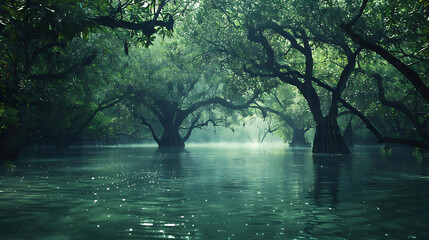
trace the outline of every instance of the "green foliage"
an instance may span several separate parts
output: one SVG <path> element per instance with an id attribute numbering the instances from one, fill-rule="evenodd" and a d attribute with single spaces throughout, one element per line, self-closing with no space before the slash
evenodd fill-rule
<path id="1" fill-rule="evenodd" d="M 17 1 L 5 0 L 0 3 L 0 92 L 1 116 L 0 121 L 1 131 L 21 125 L 33 132 L 36 137 L 62 134 L 66 136 L 68 131 L 75 129 L 96 110 L 101 101 L 107 100 L 123 92 L 120 86 L 105 87 L 107 71 L 101 69 L 103 61 L 96 61 L 98 49 L 104 49 L 104 57 L 110 51 L 107 46 L 114 39 L 113 44 L 119 38 L 121 42 L 132 42 L 148 46 L 152 44 L 156 34 L 171 37 L 174 23 L 173 14 L 176 19 L 185 8 L 181 1 L 177 4 L 153 1 L 149 4 L 145 1 L 119 1 L 53 0 Z M 114 78 L 122 75 L 113 72 L 119 68 L 108 68 Z M 104 36 L 100 38 L 100 32 L 111 33 L 108 37 Z M 122 20 L 123 25 L 113 25 Z M 111 53 L 109 61 L 114 60 Z M 111 28 L 104 28 L 107 24 Z M 109 47 L 118 48 L 110 44 Z M 85 68 L 91 68 L 88 72 Z"/>
<path id="2" fill-rule="evenodd" d="M 208 52 L 225 62 L 236 73 L 245 71 L 255 73 L 249 75 L 271 76 L 278 67 L 284 73 L 295 71 L 305 74 L 307 64 L 302 52 L 292 47 L 292 42 L 285 35 L 290 34 L 299 46 L 304 44 L 303 35 L 309 36 L 313 64 L 312 75 L 333 88 L 337 86 L 343 71 L 347 67 L 349 57 L 358 47 L 345 33 L 341 26 L 357 15 L 361 6 L 361 1 L 279 1 L 258 2 L 250 1 L 204 1 L 195 17 L 200 26 L 189 30 L 190 37 Z M 409 119 L 396 109 L 388 108 L 380 103 L 377 88 L 370 76 L 374 73 L 382 73 L 389 83 L 386 89 L 388 99 L 400 101 L 409 109 L 416 112 L 420 122 L 427 122 L 423 113 L 428 111 L 427 104 L 419 98 L 410 84 L 389 65 L 380 58 L 369 52 L 362 51 L 357 58 L 356 70 L 353 70 L 342 97 L 369 117 L 380 130 L 388 136 L 417 138 Z M 370 1 L 363 15 L 353 28 L 367 39 L 378 44 L 396 55 L 406 64 L 410 65 L 423 79 L 427 79 L 428 59 L 419 54 L 427 55 L 427 18 L 420 4 L 415 1 Z M 329 114 L 333 100 L 329 91 L 316 87 L 315 83 L 310 83 L 316 90 L 323 114 Z M 267 78 L 252 78 L 239 84 L 267 89 L 280 88 L 275 84 L 268 84 Z M 257 30 L 273 21 L 284 30 L 284 35 L 277 34 L 274 29 L 266 28 L 262 31 Z M 260 37 L 264 42 L 249 41 L 249 35 L 252 31 L 256 32 L 255 38 Z M 269 53 L 273 55 L 274 66 L 270 69 L 266 66 Z M 344 111 L 343 107 L 339 105 L 340 111 Z M 301 94 L 306 94 L 306 90 L 302 90 Z"/>
<path id="3" fill-rule="evenodd" d="M 145 116 L 161 132 L 163 127 L 153 119 L 157 117 L 152 108 L 171 107 L 165 113 L 184 110 L 196 103 L 215 97 L 222 97 L 236 103 L 243 103 L 255 92 L 264 92 L 257 104 L 288 114 L 300 129 L 314 125 L 306 92 L 290 82 L 273 77 L 274 70 L 267 67 L 267 49 L 249 39 L 250 32 L 272 22 L 284 27 L 284 33 L 295 36 L 296 44 L 304 46 L 304 35 L 309 38 L 313 64 L 311 75 L 332 87 L 337 86 L 350 54 L 359 47 L 342 30 L 341 26 L 359 12 L 361 1 L 274 0 L 270 1 L 230 0 L 176 1 L 153 1 L 51 0 L 20 1 L 4 0 L 0 5 L 0 134 L 22 125 L 31 130 L 35 139 L 60 135 L 65 137 L 78 130 L 88 119 L 93 118 L 79 137 L 84 138 L 109 138 L 120 132 L 145 134 L 138 116 Z M 376 73 L 383 76 L 387 99 L 399 101 L 416 113 L 418 121 L 424 123 L 428 117 L 428 104 L 420 98 L 407 80 L 381 58 L 369 51 L 362 51 L 357 58 L 357 63 L 341 96 L 368 117 L 378 129 L 390 136 L 418 139 L 413 126 L 404 114 L 396 109 L 384 106 L 379 100 L 377 85 L 371 76 Z M 362 16 L 353 27 L 356 32 L 389 51 L 414 70 L 428 83 L 429 29 L 427 18 L 428 0 L 382 1 L 370 1 Z M 269 28 L 260 32 L 274 52 L 275 67 L 282 73 L 297 72 L 303 74 L 307 71 L 305 55 L 293 46 L 293 42 Z M 217 105 L 207 105 L 189 115 L 183 122 L 182 128 L 188 128 L 196 118 L 200 124 L 212 119 L 225 126 L 254 115 L 254 111 L 242 110 L 238 112 L 222 108 Z M 328 114 L 333 100 L 331 93 L 310 81 L 298 79 L 299 83 L 306 84 L 315 90 L 324 115 Z M 291 132 L 289 127 L 282 129 L 284 139 L 290 138 Z M 270 121 L 283 122 L 280 117 L 268 116 Z M 99 109 L 118 99 L 117 104 L 105 109 Z M 363 131 L 363 125 L 355 124 L 356 131 Z M 175 21 L 175 40 L 171 39 Z M 339 119 L 343 129 L 347 121 Z M 346 110 L 339 103 L 339 112 Z"/>
<path id="4" fill-rule="evenodd" d="M 17 127 L 19 123 L 18 111 L 2 103 L 0 103 L 0 134 L 4 131 L 8 129 Z"/>

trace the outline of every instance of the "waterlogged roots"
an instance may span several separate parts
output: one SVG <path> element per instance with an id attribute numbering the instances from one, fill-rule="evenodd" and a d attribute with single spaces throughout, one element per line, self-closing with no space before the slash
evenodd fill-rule
<path id="1" fill-rule="evenodd" d="M 314 153 L 335 154 L 346 154 L 351 153 L 341 133 L 337 123 L 335 119 L 325 117 L 317 122 L 312 152 Z"/>
<path id="2" fill-rule="evenodd" d="M 306 141 L 305 136 L 305 134 L 306 130 L 302 129 L 294 129 L 293 132 L 293 136 L 292 140 L 289 144 L 290 147 L 308 147 L 311 145 Z"/>
<path id="3" fill-rule="evenodd" d="M 161 148 L 184 148 L 185 146 L 184 140 L 183 140 L 178 131 L 165 131 L 163 135 L 158 143 L 158 146 Z"/>

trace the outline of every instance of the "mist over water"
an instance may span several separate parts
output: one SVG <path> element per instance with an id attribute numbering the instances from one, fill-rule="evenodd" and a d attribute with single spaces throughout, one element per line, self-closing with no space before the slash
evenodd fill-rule
<path id="1" fill-rule="evenodd" d="M 3 166 L 0 171 L 0 225 L 1 239 L 428 239 L 429 205 L 429 167 L 424 156 L 403 152 L 386 156 L 379 148 L 356 147 L 350 156 L 332 155 L 312 155 L 310 149 L 293 149 L 282 146 L 230 144 L 190 144 L 182 151 L 161 151 L 153 146 L 103 148 L 26 150 L 14 167 Z"/>
<path id="2" fill-rule="evenodd" d="M 258 1 L 246 0 L 163 0 L 155 1 L 111 0 L 107 1 L 53 0 L 1 0 L 0 9 L 0 240 L 175 239 L 324 239 L 328 240 L 429 239 L 429 27 L 429 0 L 410 1 L 319 1 L 297 0 Z"/>

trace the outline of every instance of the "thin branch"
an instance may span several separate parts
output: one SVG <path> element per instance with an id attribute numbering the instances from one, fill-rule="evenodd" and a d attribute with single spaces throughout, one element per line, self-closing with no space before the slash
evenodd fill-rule
<path id="1" fill-rule="evenodd" d="M 259 96 L 260 92 L 256 91 L 253 96 L 253 97 L 249 99 L 246 103 L 239 105 L 235 105 L 231 102 L 224 99 L 220 97 L 214 97 L 206 100 L 192 104 L 191 106 L 184 110 L 179 111 L 177 118 L 185 119 L 188 116 L 192 113 L 201 108 L 207 106 L 214 104 L 218 104 L 228 108 L 231 109 L 236 110 L 248 108 L 252 102 L 253 103 Z"/>
<path id="2" fill-rule="evenodd" d="M 205 126 L 209 126 L 207 125 L 211 122 L 214 126 L 216 124 L 215 121 L 215 120 L 210 119 L 202 123 L 196 124 L 196 122 L 193 122 L 193 123 L 189 128 L 187 132 L 187 133 L 183 139 L 185 141 L 187 141 L 191 135 L 192 131 L 196 128 L 201 128 Z"/>
<path id="3" fill-rule="evenodd" d="M 425 100 L 429 103 L 429 88 L 415 71 L 411 67 L 404 63 L 393 55 L 387 50 L 380 46 L 375 43 L 369 41 L 352 30 L 352 27 L 357 20 L 362 14 L 368 1 L 369 0 L 364 0 L 360 11 L 358 15 L 351 21 L 341 26 L 347 34 L 354 42 L 358 44 L 363 48 L 367 49 L 374 52 L 380 56 L 388 62 L 404 75 L 411 83 L 414 87 Z"/>
<path id="4" fill-rule="evenodd" d="M 419 122 L 418 116 L 412 113 L 410 109 L 408 109 L 406 105 L 401 102 L 397 101 L 388 100 L 385 96 L 385 90 L 383 84 L 383 80 L 382 76 L 378 74 L 374 74 L 373 76 L 375 79 L 377 83 L 378 91 L 379 98 L 381 103 L 386 106 L 394 108 L 403 113 L 416 129 L 418 135 L 426 141 L 429 142 L 429 134 L 427 130 L 427 126 L 423 125 Z"/>
<path id="5" fill-rule="evenodd" d="M 299 128 L 293 119 L 287 115 L 283 113 L 268 107 L 265 107 L 258 105 L 254 106 L 251 106 L 251 108 L 259 109 L 261 111 L 264 116 L 266 116 L 266 112 L 270 112 L 275 114 L 277 115 L 284 121 L 292 128 L 295 129 L 299 129 Z"/>
<path id="6" fill-rule="evenodd" d="M 354 114 L 359 117 L 364 124 L 365 124 L 367 129 L 377 138 L 379 143 L 395 143 L 409 145 L 414 147 L 418 147 L 426 149 L 429 149 L 429 143 L 417 141 L 416 140 L 403 138 L 384 137 L 364 114 L 340 97 L 337 98 L 340 103 Z M 334 88 L 333 88 L 314 77 L 310 79 L 315 82 L 318 85 L 332 92 L 334 91 Z"/>
<path id="7" fill-rule="evenodd" d="M 99 104 L 97 108 L 91 114 L 71 135 L 71 137 L 67 139 L 64 143 L 61 144 L 62 147 L 67 147 L 69 146 L 78 139 L 79 135 L 83 132 L 92 121 L 94 119 L 98 112 L 102 111 L 108 108 L 110 108 L 114 106 L 121 101 L 127 96 L 130 94 L 126 93 L 114 98 L 108 99 Z"/>
<path id="8" fill-rule="evenodd" d="M 142 124 L 148 127 L 152 135 L 154 140 L 155 140 L 159 145 L 161 141 L 160 140 L 157 136 L 153 127 L 143 116 L 140 116 L 139 119 L 140 119 Z"/>
<path id="9" fill-rule="evenodd" d="M 342 27 L 347 30 L 347 29 L 351 29 L 351 28 L 358 20 L 362 15 L 365 9 L 368 2 L 368 0 L 363 0 L 361 7 L 358 13 L 353 19 L 348 22 L 343 24 Z"/>

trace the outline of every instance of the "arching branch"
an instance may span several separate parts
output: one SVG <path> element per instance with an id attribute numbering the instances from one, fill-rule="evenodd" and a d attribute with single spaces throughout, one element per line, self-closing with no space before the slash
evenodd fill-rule
<path id="1" fill-rule="evenodd" d="M 278 130 L 279 128 L 279 126 L 271 126 L 271 122 L 266 123 L 268 124 L 268 126 L 262 137 L 259 142 L 262 144 L 266 137 L 269 133 L 271 134 Z"/>
<path id="2" fill-rule="evenodd" d="M 418 116 L 408 109 L 406 105 L 401 102 L 397 101 L 388 100 L 385 96 L 385 90 L 383 84 L 383 80 L 382 76 L 378 74 L 374 74 L 373 76 L 375 79 L 377 84 L 378 90 L 379 99 L 382 104 L 389 107 L 396 109 L 401 112 L 403 113 L 416 129 L 418 135 L 426 141 L 429 142 L 429 135 L 427 126 L 422 123 L 419 122 Z"/>
<path id="3" fill-rule="evenodd" d="M 380 56 L 388 62 L 393 66 L 407 78 L 414 87 L 425 100 L 429 102 L 429 87 L 425 85 L 424 81 L 420 77 L 414 70 L 392 54 L 387 50 L 380 46 L 375 43 L 371 42 L 352 30 L 352 27 L 360 17 L 363 13 L 368 0 L 364 0 L 360 11 L 356 17 L 352 19 L 349 23 L 344 24 L 341 26 L 347 34 L 354 42 L 358 44 L 363 48 L 367 49 L 374 52 Z"/>
<path id="4" fill-rule="evenodd" d="M 361 52 L 362 48 L 360 46 L 357 50 L 350 55 L 347 56 L 347 64 L 344 68 L 341 73 L 340 78 L 333 92 L 332 93 L 332 98 L 331 107 L 328 115 L 335 116 L 338 114 L 338 98 L 342 96 L 341 95 L 345 88 L 347 82 L 355 68 L 357 55 Z"/>
<path id="5" fill-rule="evenodd" d="M 187 141 L 191 135 L 192 131 L 196 128 L 201 128 L 208 125 L 210 122 L 214 125 L 216 124 L 215 121 L 215 120 L 210 119 L 204 122 L 197 124 L 199 117 L 195 119 L 194 120 L 191 125 L 188 129 L 188 130 L 184 138 L 182 139 L 185 141 Z"/>
<path id="6" fill-rule="evenodd" d="M 259 43 L 265 51 L 267 56 L 266 63 L 263 65 L 259 65 L 253 62 L 253 66 L 257 68 L 261 68 L 266 70 L 271 73 L 258 73 L 251 70 L 245 67 L 245 72 L 249 73 L 251 76 L 270 77 L 278 77 L 282 81 L 286 83 L 290 84 L 294 86 L 298 86 L 303 85 L 297 79 L 292 76 L 295 75 L 295 71 L 287 72 L 281 72 L 276 66 L 280 65 L 276 62 L 275 57 L 274 50 L 268 41 L 268 39 L 264 36 L 262 32 L 269 27 L 261 28 L 257 29 L 251 27 L 248 31 L 248 36 L 247 38 L 251 41 L 255 43 Z M 291 35 L 290 38 L 294 39 Z"/>
<path id="7" fill-rule="evenodd" d="M 337 97 L 338 101 L 345 107 L 354 114 L 359 117 L 369 131 L 374 134 L 374 135 L 377 139 L 379 143 L 392 143 L 403 144 L 415 147 L 421 147 L 419 148 L 429 149 L 429 143 L 417 141 L 412 139 L 400 138 L 388 137 L 384 137 L 377 129 L 367 117 L 361 112 L 346 101 L 340 97 Z M 324 88 L 329 91 L 333 92 L 335 88 L 333 88 L 314 77 L 312 77 L 312 81 L 313 81 L 318 85 Z"/>
<path id="8" fill-rule="evenodd" d="M 154 140 L 155 140 L 159 145 L 161 141 L 160 140 L 156 134 L 156 133 L 153 127 L 147 120 L 147 119 L 142 116 L 139 116 L 139 120 L 140 119 L 142 124 L 148 127 L 148 128 L 152 135 Z"/>
<path id="9" fill-rule="evenodd" d="M 247 37 L 250 41 L 255 42 L 261 44 L 265 51 L 267 56 L 265 67 L 269 68 L 273 68 L 276 62 L 275 61 L 275 54 L 273 49 L 266 38 L 263 35 L 263 30 L 265 29 L 257 29 L 250 27 L 252 28 L 249 28 Z"/>
<path id="10" fill-rule="evenodd" d="M 98 106 L 84 122 L 77 128 L 65 142 L 59 145 L 61 147 L 67 147 L 71 145 L 72 143 L 76 141 L 81 134 L 88 126 L 93 120 L 98 113 L 99 112 L 112 107 L 119 103 L 121 101 L 127 96 L 130 94 L 128 92 L 117 97 L 107 99 L 100 103 Z"/>
<path id="11" fill-rule="evenodd" d="M 268 107 L 265 107 L 258 105 L 254 106 L 251 106 L 251 108 L 259 109 L 263 114 L 265 117 L 266 113 L 266 112 L 270 112 L 277 115 L 284 121 L 292 128 L 295 129 L 299 129 L 299 128 L 293 119 L 287 115 L 276 110 Z"/>
<path id="12" fill-rule="evenodd" d="M 368 2 L 368 0 L 363 0 L 362 4 L 358 13 L 353 19 L 348 22 L 343 24 L 342 27 L 345 29 L 350 29 L 359 19 L 362 15 L 365 9 Z"/>
<path id="13" fill-rule="evenodd" d="M 201 108 L 207 106 L 214 104 L 218 104 L 225 107 L 230 109 L 237 110 L 248 108 L 252 102 L 253 103 L 259 96 L 260 92 L 256 91 L 253 96 L 253 97 L 249 99 L 246 103 L 239 105 L 235 105 L 231 102 L 224 99 L 220 97 L 215 97 L 199 102 L 192 104 L 191 106 L 184 110 L 179 111 L 178 115 L 177 113 L 177 118 L 184 119 L 192 113 Z"/>

